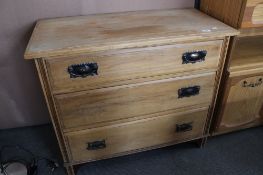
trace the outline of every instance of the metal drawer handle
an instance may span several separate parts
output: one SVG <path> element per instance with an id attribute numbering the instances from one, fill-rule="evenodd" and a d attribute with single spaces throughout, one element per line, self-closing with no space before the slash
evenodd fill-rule
<path id="1" fill-rule="evenodd" d="M 188 87 L 179 89 L 178 92 L 178 98 L 182 98 L 187 97 L 198 95 L 200 91 L 200 86 L 191 86 L 193 87 Z"/>
<path id="2" fill-rule="evenodd" d="M 96 63 L 81 63 L 83 64 L 78 64 L 70 65 L 68 68 L 68 73 L 70 74 L 70 78 L 82 77 L 83 78 L 89 76 L 99 75 L 98 74 L 98 64 Z"/>
<path id="3" fill-rule="evenodd" d="M 191 131 L 193 128 L 193 122 L 189 122 L 191 123 L 177 124 L 176 127 L 176 132 L 182 132 Z"/>
<path id="4" fill-rule="evenodd" d="M 200 51 L 187 52 L 183 54 L 182 59 L 183 60 L 182 64 L 186 64 L 190 63 L 195 64 L 193 63 L 205 61 L 205 58 L 207 54 L 207 51 L 203 50 L 202 50 Z"/>
<path id="5" fill-rule="evenodd" d="M 95 150 L 102 149 L 106 148 L 106 144 L 105 140 L 99 140 L 101 141 L 88 142 L 87 145 L 88 143 L 87 150 Z"/>
<path id="6" fill-rule="evenodd" d="M 253 83 L 249 83 L 246 81 L 244 81 L 242 86 L 245 87 L 256 87 L 262 85 L 263 81 L 262 78 L 260 78 L 256 81 L 258 82 Z"/>

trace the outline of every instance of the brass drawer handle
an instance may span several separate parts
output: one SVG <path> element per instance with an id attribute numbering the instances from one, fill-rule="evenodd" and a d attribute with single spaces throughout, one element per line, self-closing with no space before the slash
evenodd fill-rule
<path id="1" fill-rule="evenodd" d="M 101 141 L 88 142 L 87 145 L 88 143 L 87 150 L 95 150 L 102 149 L 106 148 L 106 141 L 104 140 L 99 140 Z"/>
<path id="2" fill-rule="evenodd" d="M 199 94 L 200 90 L 200 86 L 191 86 L 193 87 L 188 87 L 179 89 L 178 92 L 178 98 L 181 98 L 194 96 Z"/>
<path id="3" fill-rule="evenodd" d="M 193 122 L 189 122 L 191 123 L 177 124 L 176 127 L 176 132 L 184 132 L 191 131 L 193 128 Z"/>
<path id="4" fill-rule="evenodd" d="M 241 86 L 246 87 L 256 87 L 262 85 L 263 81 L 262 82 L 262 78 L 260 78 L 256 81 L 258 82 L 252 83 L 248 83 L 247 81 L 243 81 L 243 85 Z"/>
<path id="5" fill-rule="evenodd" d="M 182 64 L 186 64 L 190 63 L 195 64 L 193 63 L 205 61 L 205 58 L 207 54 L 207 51 L 206 50 L 202 50 L 200 51 L 187 52 L 183 54 L 182 59 L 183 60 Z"/>
<path id="6" fill-rule="evenodd" d="M 70 78 L 75 78 L 80 77 L 85 78 L 83 77 L 98 75 L 98 64 L 96 63 L 81 63 L 83 64 L 78 64 L 70 65 L 68 68 L 68 73 L 70 74 Z"/>

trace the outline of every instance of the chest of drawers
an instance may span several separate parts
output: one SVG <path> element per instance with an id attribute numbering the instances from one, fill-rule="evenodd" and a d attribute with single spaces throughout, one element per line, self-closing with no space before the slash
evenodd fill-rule
<path id="1" fill-rule="evenodd" d="M 236 30 L 193 9 L 183 10 L 165 10 L 132 12 L 51 19 L 38 21 L 28 45 L 25 55 L 26 60 L 34 58 L 51 117 L 68 173 L 73 174 L 73 166 L 81 163 L 133 153 L 186 141 L 201 139 L 201 141 L 206 141 L 211 115 L 214 110 L 214 103 L 217 93 L 230 36 L 238 34 Z"/>

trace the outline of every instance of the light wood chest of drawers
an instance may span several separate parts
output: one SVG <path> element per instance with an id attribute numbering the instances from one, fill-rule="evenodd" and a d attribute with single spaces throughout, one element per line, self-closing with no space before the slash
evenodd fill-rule
<path id="1" fill-rule="evenodd" d="M 216 97 L 230 37 L 239 33 L 235 30 L 193 9 L 181 10 L 144 11 L 75 17 L 41 20 L 37 23 L 25 53 L 25 59 L 35 59 L 36 65 L 61 150 L 69 174 L 74 174 L 73 165 L 160 147 L 190 140 L 200 139 L 204 142 L 208 133 L 211 115 L 214 110 L 214 102 Z"/>

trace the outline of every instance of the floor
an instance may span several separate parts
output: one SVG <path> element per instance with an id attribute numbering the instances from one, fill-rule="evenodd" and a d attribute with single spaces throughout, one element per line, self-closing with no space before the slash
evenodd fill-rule
<path id="1" fill-rule="evenodd" d="M 215 137 L 208 140 L 208 144 L 203 149 L 197 148 L 195 144 L 191 143 L 185 143 L 173 146 L 117 158 L 99 161 L 83 165 L 78 169 L 78 175 L 149 175 L 147 174 L 154 175 L 263 175 L 263 127 L 259 127 L 257 128 L 249 129 L 242 131 Z M 61 162 L 59 151 L 51 125 L 43 125 L 41 126 L 29 127 L 5 130 L 0 130 L 0 146 L 9 144 L 13 145 L 18 144 L 30 150 L 37 155 L 48 157 Z M 38 174 L 48 174 L 44 164 Z M 64 175 L 63 168 L 59 168 L 53 174 Z"/>

